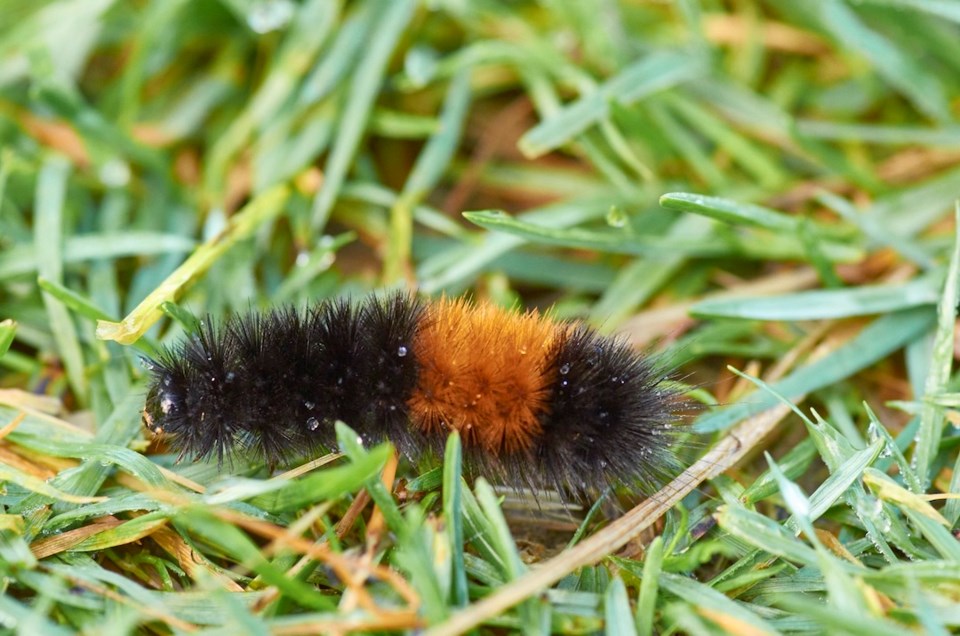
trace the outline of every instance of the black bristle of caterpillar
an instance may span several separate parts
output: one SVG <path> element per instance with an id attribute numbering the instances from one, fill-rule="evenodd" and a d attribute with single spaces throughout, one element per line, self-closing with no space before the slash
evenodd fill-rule
<path id="1" fill-rule="evenodd" d="M 365 366 L 369 367 L 367 374 L 370 379 L 367 390 L 368 405 L 365 416 L 358 425 L 364 438 L 376 442 L 390 440 L 406 457 L 415 457 L 426 442 L 425 437 L 411 427 L 408 400 L 417 385 L 419 364 L 414 345 L 414 338 L 423 313 L 423 303 L 418 298 L 397 294 L 386 297 L 374 297 L 364 305 L 360 318 Z"/>
<path id="2" fill-rule="evenodd" d="M 304 312 L 286 306 L 263 314 L 250 313 L 229 318 L 220 329 L 205 321 L 194 335 L 149 363 L 150 379 L 143 420 L 151 430 L 162 430 L 182 456 L 222 459 L 235 451 L 275 466 L 336 446 L 334 424 L 338 420 L 352 423 L 369 441 L 393 440 L 412 453 L 414 432 L 401 432 L 408 418 L 405 399 L 417 381 L 417 363 L 411 342 L 422 305 L 417 299 L 400 293 L 384 297 L 370 297 L 359 308 L 344 300 L 326 301 Z"/>
<path id="3" fill-rule="evenodd" d="M 162 425 L 162 430 L 177 440 L 182 455 L 215 457 L 220 461 L 231 451 L 242 426 L 241 422 L 232 417 L 231 360 L 235 357 L 230 342 L 209 322 L 201 322 L 196 333 L 176 347 L 162 352 L 158 359 L 150 363 L 152 378 L 146 402 L 144 419 L 148 426 Z"/>
<path id="4" fill-rule="evenodd" d="M 628 485 L 648 492 L 676 472 L 677 462 L 671 448 L 676 431 L 672 426 L 682 402 L 678 391 L 669 386 L 664 368 L 655 358 L 641 355 L 622 340 L 604 336 L 581 325 L 572 328 L 570 335 L 556 344 L 552 359 L 553 385 L 548 409 L 542 418 L 542 430 L 534 452 L 536 467 L 523 471 L 528 482 L 574 494 L 596 492 L 612 485 Z"/>
<path id="5" fill-rule="evenodd" d="M 311 418 L 316 418 L 312 400 L 314 391 L 309 379 L 316 357 L 317 344 L 308 330 L 308 317 L 291 308 L 280 308 L 264 315 L 250 314 L 228 322 L 225 339 L 232 345 L 235 355 L 232 361 L 232 381 L 235 397 L 232 409 L 233 415 L 240 423 L 241 436 L 235 447 L 244 449 L 253 456 L 271 463 L 287 461 L 311 448 L 320 448 L 329 444 L 331 438 L 322 439 L 322 431 L 318 434 L 311 430 Z"/>
<path id="6" fill-rule="evenodd" d="M 317 440 L 333 440 L 334 423 L 338 420 L 357 423 L 364 409 L 365 373 L 364 365 L 358 363 L 363 357 L 360 323 L 360 310 L 343 298 L 319 304 L 309 310 L 306 325 L 307 336 L 313 343 L 313 353 L 309 368 L 305 369 L 303 380 L 312 390 L 307 399 L 313 413 L 307 427 Z"/>

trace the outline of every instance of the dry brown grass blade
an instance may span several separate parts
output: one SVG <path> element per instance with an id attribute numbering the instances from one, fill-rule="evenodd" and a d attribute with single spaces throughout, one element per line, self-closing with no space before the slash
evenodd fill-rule
<path id="1" fill-rule="evenodd" d="M 177 532 L 167 527 L 162 527 L 155 530 L 149 537 L 164 550 L 174 557 L 181 568 L 192 578 L 196 579 L 202 570 L 207 574 L 220 582 L 225 590 L 233 592 L 243 592 L 243 587 L 225 575 L 218 571 L 207 561 L 203 555 L 189 546 Z"/>
<path id="2" fill-rule="evenodd" d="M 759 38 L 765 48 L 803 55 L 816 56 L 828 52 L 830 47 L 823 39 L 815 34 L 784 23 L 768 20 L 759 21 L 745 16 L 726 14 L 714 14 L 703 17 L 704 31 L 708 40 L 721 44 L 744 46 Z"/>
<path id="3" fill-rule="evenodd" d="M 36 541 L 30 547 L 31 551 L 37 559 L 43 559 L 67 550 L 85 540 L 89 537 L 118 526 L 125 522 L 120 519 L 114 518 L 109 520 L 100 521 Z"/>
<path id="4" fill-rule="evenodd" d="M 26 415 L 22 410 L 5 426 L 2 428 L 0 428 L 0 440 L 1 440 L 18 427 L 21 422 L 25 419 Z"/>

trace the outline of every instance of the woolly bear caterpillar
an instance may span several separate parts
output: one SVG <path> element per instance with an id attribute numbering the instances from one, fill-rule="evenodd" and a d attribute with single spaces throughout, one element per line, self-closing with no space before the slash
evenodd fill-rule
<path id="1" fill-rule="evenodd" d="M 624 341 L 602 335 L 581 324 L 555 322 L 536 312 L 519 314 L 488 304 L 447 298 L 430 302 L 399 292 L 388 296 L 369 296 L 355 306 L 343 300 L 327 300 L 304 312 L 285 308 L 233 317 L 219 326 L 203 323 L 196 333 L 148 363 L 150 382 L 143 419 L 152 432 L 165 434 L 181 455 L 222 459 L 229 453 L 249 454 L 273 465 L 335 447 L 334 422 L 342 419 L 367 442 L 389 441 L 412 460 L 441 450 L 448 432 L 457 429 L 462 437 L 467 469 L 515 486 L 551 487 L 567 493 L 594 491 L 614 485 L 630 485 L 646 493 L 675 470 L 672 423 L 682 403 L 659 363 L 632 350 Z"/>

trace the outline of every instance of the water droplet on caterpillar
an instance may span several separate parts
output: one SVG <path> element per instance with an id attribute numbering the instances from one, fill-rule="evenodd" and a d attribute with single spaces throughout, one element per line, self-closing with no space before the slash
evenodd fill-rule
<path id="1" fill-rule="evenodd" d="M 561 375 L 565 375 L 569 373 L 571 368 L 571 366 L 569 363 L 565 363 L 560 367 L 559 371 Z"/>
<path id="2" fill-rule="evenodd" d="M 408 348 L 402 345 L 398 347 L 397 353 L 398 357 L 405 357 L 408 353 Z"/>
<path id="3" fill-rule="evenodd" d="M 314 431 L 318 429 L 320 425 L 320 423 L 318 419 L 314 417 L 311 417 L 306 420 L 306 425 L 309 430 Z"/>
<path id="4" fill-rule="evenodd" d="M 314 402 L 310 401 L 304 401 L 303 406 L 308 410 L 313 410 L 316 408 L 316 404 Z"/>

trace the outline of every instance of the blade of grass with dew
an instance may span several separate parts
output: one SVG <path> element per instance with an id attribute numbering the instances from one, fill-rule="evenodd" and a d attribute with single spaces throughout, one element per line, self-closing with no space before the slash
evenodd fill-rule
<path id="1" fill-rule="evenodd" d="M 914 307 L 936 305 L 940 299 L 940 289 L 935 278 L 922 277 L 903 284 L 864 286 L 843 289 L 806 291 L 793 294 L 765 297 L 703 300 L 689 308 L 692 315 L 700 317 L 722 317 L 755 320 L 785 320 L 798 321 L 843 318 L 892 312 Z"/>
<path id="2" fill-rule="evenodd" d="M 780 233 L 797 233 L 802 219 L 768 208 L 753 204 L 734 201 L 717 197 L 691 193 L 673 192 L 662 195 L 659 200 L 662 207 L 666 209 L 703 215 L 731 225 L 740 225 L 757 227 Z M 812 228 L 816 235 L 826 242 L 838 233 L 837 229 L 820 224 Z"/>
<path id="3" fill-rule="evenodd" d="M 589 249 L 610 253 L 618 253 L 640 255 L 652 254 L 665 256 L 682 252 L 695 255 L 715 255 L 724 248 L 709 241 L 689 241 L 681 237 L 675 238 L 631 235 L 624 232 L 603 232 L 573 228 L 552 227 L 537 225 L 520 220 L 500 210 L 463 212 L 463 216 L 471 222 L 485 229 L 510 234 L 532 242 L 565 247 Z"/>
<path id="4" fill-rule="evenodd" d="M 837 612 L 856 615 L 866 615 L 863 606 L 863 598 L 857 586 L 846 570 L 850 565 L 845 561 L 841 561 L 824 546 L 820 536 L 813 527 L 812 506 L 799 486 L 785 477 L 769 453 L 765 452 L 767 462 L 776 478 L 784 502 L 791 514 L 792 525 L 800 531 L 813 546 L 818 556 L 818 564 L 826 584 L 828 602 Z"/>
<path id="5" fill-rule="evenodd" d="M 817 558 L 815 550 L 798 540 L 793 533 L 771 519 L 737 504 L 725 504 L 718 509 L 716 519 L 719 526 L 740 540 L 763 552 L 805 565 L 817 565 Z"/>
<path id="6" fill-rule="evenodd" d="M 498 210 L 463 212 L 466 219 L 486 229 L 513 235 L 530 242 L 565 247 L 596 250 L 600 252 L 651 256 L 661 258 L 680 255 L 690 257 L 719 257 L 733 254 L 765 260 L 784 259 L 806 259 L 808 255 L 802 243 L 794 237 L 786 235 L 764 237 L 762 243 L 729 235 L 700 238 L 687 236 L 653 236 L 610 231 L 597 231 L 578 228 L 559 228 L 529 223 Z M 830 259 L 840 262 L 854 262 L 860 255 L 860 250 L 831 241 L 823 246 L 824 252 Z"/>
<path id="7" fill-rule="evenodd" d="M 838 383 L 923 335 L 934 324 L 934 318 L 929 310 L 922 308 L 913 308 L 887 315 L 877 319 L 860 332 L 856 337 L 825 357 L 798 369 L 770 386 L 787 397 L 799 396 Z M 745 402 L 701 416 L 694 425 L 696 431 L 705 432 L 723 430 L 744 418 L 762 411 L 776 403 L 776 397 L 765 394 Z"/>
<path id="8" fill-rule="evenodd" d="M 945 390 L 950 379 L 954 352 L 954 334 L 960 283 L 960 231 L 956 235 L 938 310 L 938 321 L 929 370 L 924 387 L 924 395 L 932 396 Z M 920 416 L 920 426 L 916 438 L 913 465 L 921 488 L 926 489 L 932 478 L 930 473 L 943 433 L 945 417 L 941 408 L 925 401 Z M 947 502 L 947 512 L 954 521 L 960 513 L 960 504 Z M 955 205 L 954 220 L 956 227 L 960 227 L 960 200 Z M 960 477 L 955 477 L 954 486 L 960 486 Z"/>
<path id="9" fill-rule="evenodd" d="M 795 405 L 765 382 L 734 369 L 730 369 L 736 374 L 750 381 L 791 409 L 803 420 L 812 441 L 831 474 L 820 486 L 807 504 L 808 508 L 806 512 L 812 521 L 824 513 L 837 497 L 843 496 L 845 501 L 853 507 L 874 544 L 890 562 L 895 562 L 896 558 L 877 526 L 873 517 L 863 513 L 865 496 L 863 487 L 858 480 L 867 468 L 876 462 L 885 444 L 883 440 L 877 440 L 859 452 L 835 429 L 823 420 L 817 412 L 813 411 L 815 422 L 809 418 Z M 773 477 L 784 476 L 778 464 L 772 472 Z M 791 518 L 786 525 L 796 529 L 796 520 Z"/>
<path id="10" fill-rule="evenodd" d="M 870 422 L 867 433 L 882 439 L 885 447 L 884 453 L 897 467 L 900 474 L 913 492 L 922 492 L 922 487 L 918 477 L 906 459 L 897 443 L 892 437 L 886 427 L 882 424 L 868 404 L 864 402 L 862 406 L 868 417 Z M 881 466 L 875 466 L 878 470 Z"/>

